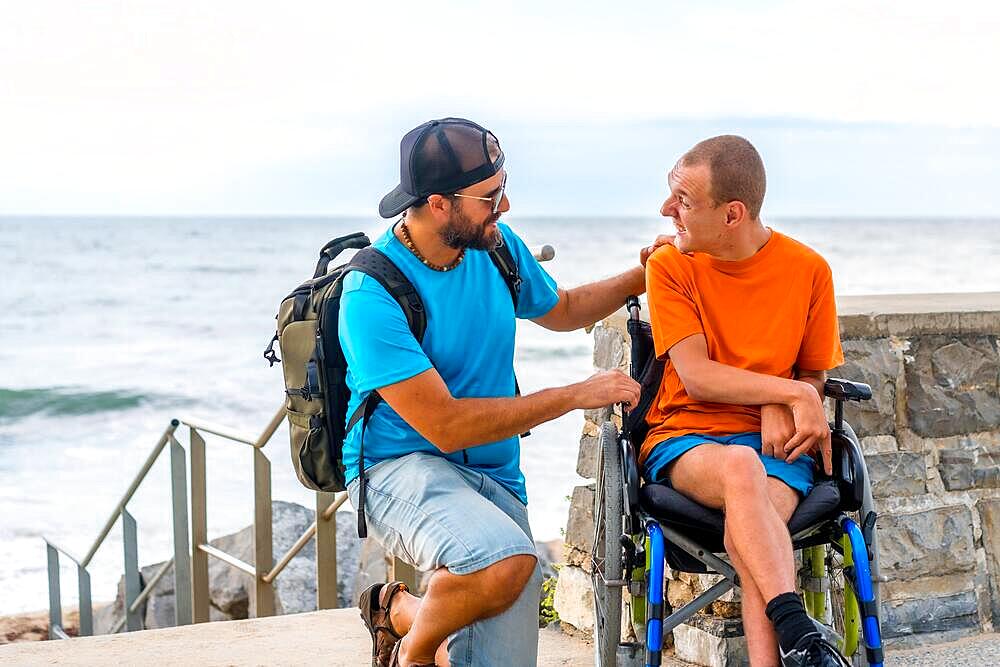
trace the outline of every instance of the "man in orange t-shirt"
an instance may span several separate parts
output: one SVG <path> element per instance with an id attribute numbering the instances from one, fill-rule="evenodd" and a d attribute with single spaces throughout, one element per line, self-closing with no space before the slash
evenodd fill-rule
<path id="1" fill-rule="evenodd" d="M 738 136 L 720 136 L 702 142 L 683 155 L 668 176 L 670 195 L 660 210 L 677 226 L 673 244 L 658 249 L 647 261 L 647 291 L 656 355 L 668 357 L 659 391 L 646 419 L 651 428 L 639 454 L 646 480 L 667 484 L 703 505 L 725 512 L 725 545 L 742 585 L 744 626 L 752 665 L 842 665 L 842 657 L 817 634 L 795 592 L 793 551 L 786 525 L 798 503 L 812 488 L 815 454 L 828 474 L 832 471 L 830 433 L 822 402 L 825 371 L 843 363 L 830 268 L 815 251 L 763 225 L 759 217 L 766 181 L 763 163 L 753 145 Z"/>

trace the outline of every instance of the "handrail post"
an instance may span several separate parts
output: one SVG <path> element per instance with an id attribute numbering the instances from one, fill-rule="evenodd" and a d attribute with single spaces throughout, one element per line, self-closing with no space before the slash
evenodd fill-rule
<path id="1" fill-rule="evenodd" d="M 89 572 L 83 566 L 78 564 L 77 566 L 78 578 L 79 604 L 79 636 L 93 636 L 93 613 L 91 593 L 91 584 Z"/>
<path id="2" fill-rule="evenodd" d="M 170 442 L 171 490 L 173 525 L 174 557 L 175 624 L 178 626 L 190 624 L 192 620 L 191 570 L 191 554 L 189 540 L 189 529 L 187 509 L 187 488 L 185 452 L 179 442 L 171 435 Z"/>
<path id="3" fill-rule="evenodd" d="M 59 638 L 55 628 L 62 628 L 61 592 L 60 587 L 59 555 L 57 550 L 50 544 L 46 544 L 47 550 L 47 559 L 49 594 L 49 639 Z"/>
<path id="4" fill-rule="evenodd" d="M 205 440 L 196 429 L 190 428 L 191 479 L 191 582 L 192 622 L 197 623 L 208 622 L 209 615 L 208 555 L 198 547 L 207 543 L 206 471 Z"/>
<path id="5" fill-rule="evenodd" d="M 142 630 L 142 618 L 138 609 L 134 611 L 131 608 L 136 599 L 142 591 L 138 565 L 137 542 L 137 526 L 135 520 L 126 508 L 121 511 L 123 530 L 124 564 L 125 590 L 124 601 L 124 609 L 126 617 L 126 626 L 128 631 Z"/>
<path id="6" fill-rule="evenodd" d="M 255 588 L 255 616 L 258 618 L 275 615 L 275 600 L 273 583 L 264 580 L 264 576 L 268 574 L 273 566 L 272 521 L 271 480 L 270 462 L 260 449 L 254 448 L 253 453 L 254 520 Z"/>
<path id="7" fill-rule="evenodd" d="M 334 501 L 337 496 L 333 493 L 316 492 L 316 532 L 315 539 L 316 553 L 317 609 L 332 609 L 338 606 L 337 540 L 337 531 L 336 512 L 328 519 L 324 519 L 324 514 L 326 510 Z"/>

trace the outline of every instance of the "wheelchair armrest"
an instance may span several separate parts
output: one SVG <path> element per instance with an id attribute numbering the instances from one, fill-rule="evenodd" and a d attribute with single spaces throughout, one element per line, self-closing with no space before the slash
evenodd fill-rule
<path id="1" fill-rule="evenodd" d="M 830 378 L 826 380 L 824 387 L 824 395 L 839 401 L 857 401 L 870 400 L 872 397 L 872 391 L 870 386 L 866 384 L 837 378 Z"/>
<path id="2" fill-rule="evenodd" d="M 868 482 L 867 468 L 859 440 L 850 425 L 844 422 L 840 428 L 832 430 L 833 467 L 834 471 L 833 478 L 837 483 L 840 490 L 841 500 L 841 509 L 845 511 L 856 511 L 861 507 L 865 494 L 865 487 Z"/>

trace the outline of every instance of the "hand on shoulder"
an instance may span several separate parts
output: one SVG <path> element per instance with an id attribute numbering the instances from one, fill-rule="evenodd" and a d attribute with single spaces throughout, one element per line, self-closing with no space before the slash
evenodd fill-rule
<path id="1" fill-rule="evenodd" d="M 645 267 L 648 259 L 656 250 L 666 245 L 673 245 L 674 237 L 673 235 L 658 235 L 652 245 L 642 248 L 640 252 L 640 262 L 641 266 Z"/>

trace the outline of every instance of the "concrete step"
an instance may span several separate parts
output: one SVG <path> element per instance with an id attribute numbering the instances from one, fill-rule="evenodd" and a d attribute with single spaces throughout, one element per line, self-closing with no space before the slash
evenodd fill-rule
<path id="1" fill-rule="evenodd" d="M 355 667 L 370 664 L 371 639 L 356 609 L 338 609 L 257 619 L 199 624 L 190 626 L 58 641 L 26 642 L 0 646 L 0 666 L 53 665 L 153 665 L 157 667 L 201 665 L 259 665 Z M 593 645 L 558 631 L 545 629 L 540 632 L 538 665 L 546 667 L 585 667 L 593 664 Z"/>

